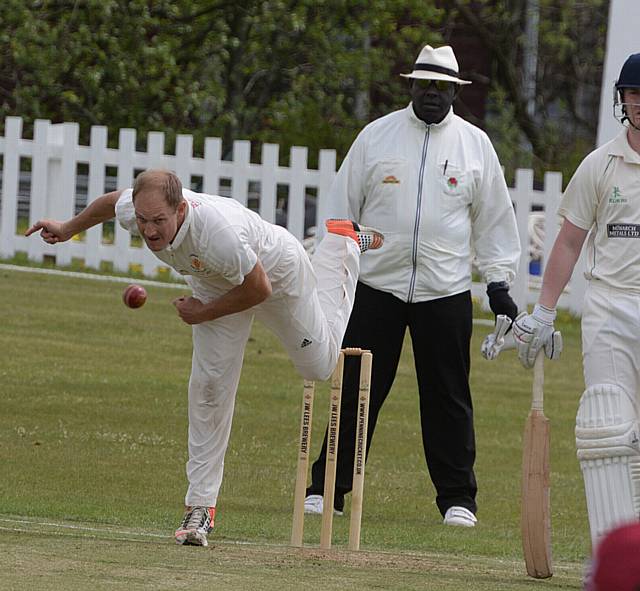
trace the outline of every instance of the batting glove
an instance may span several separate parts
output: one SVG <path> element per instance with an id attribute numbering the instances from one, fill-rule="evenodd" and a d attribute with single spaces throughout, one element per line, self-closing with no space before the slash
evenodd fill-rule
<path id="1" fill-rule="evenodd" d="M 523 366 L 527 368 L 533 367 L 536 358 L 542 347 L 548 359 L 555 360 L 560 356 L 562 349 L 562 337 L 560 332 L 554 329 L 554 322 L 556 315 L 556 310 L 536 304 L 532 314 L 522 313 L 517 317 L 512 326 L 513 335 L 518 352 L 518 356 Z"/>
<path id="2" fill-rule="evenodd" d="M 481 353 L 484 358 L 488 360 L 494 360 L 500 353 L 504 349 L 514 348 L 513 337 L 510 338 L 511 344 L 505 343 L 505 336 L 511 328 L 512 321 L 508 316 L 499 314 L 496 318 L 496 322 L 494 331 L 485 337 L 481 346 Z"/>

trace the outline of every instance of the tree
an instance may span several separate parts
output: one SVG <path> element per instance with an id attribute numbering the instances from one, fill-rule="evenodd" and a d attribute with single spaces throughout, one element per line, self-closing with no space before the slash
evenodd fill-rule
<path id="1" fill-rule="evenodd" d="M 196 150 L 201 150 L 204 136 L 220 136 L 227 152 L 235 138 L 280 143 L 284 155 L 293 144 L 310 146 L 312 160 L 317 149 L 331 147 L 343 155 L 365 122 L 408 104 L 408 82 L 397 75 L 408 70 L 422 46 L 451 40 L 456 47 L 456 32 L 463 26 L 465 35 L 477 35 L 489 53 L 487 122 L 473 121 L 486 127 L 508 172 L 519 166 L 533 165 L 537 171 L 556 169 L 572 172 L 578 159 L 594 144 L 608 5 L 608 0 L 437 0 L 438 5 L 422 0 L 186 0 L 3 0 L 0 4 L 0 125 L 8 114 L 23 116 L 28 126 L 37 118 L 80 122 L 82 140 L 87 141 L 90 124 L 105 124 L 112 130 L 110 144 L 117 142 L 114 131 L 124 126 L 138 129 L 141 144 L 147 131 L 160 130 L 167 132 L 169 150 L 176 133 L 194 134 Z M 527 96 L 522 78 L 527 4 L 536 1 L 540 7 L 535 113 L 527 109 Z M 483 84 L 481 76 L 475 76 L 474 88 Z"/>
<path id="2" fill-rule="evenodd" d="M 596 133 L 598 104 L 604 56 L 608 7 L 608 0 L 537 0 L 539 8 L 538 57 L 535 110 L 532 114 L 527 108 L 528 99 L 522 77 L 524 52 L 527 0 L 445 0 L 441 3 L 450 18 L 465 24 L 468 30 L 479 36 L 489 50 L 491 59 L 490 92 L 491 102 L 487 128 L 497 142 L 501 158 L 511 169 L 527 162 L 524 146 L 529 143 L 533 157 L 530 161 L 539 172 L 553 168 L 573 172 L 576 162 L 593 144 Z"/>
<path id="3" fill-rule="evenodd" d="M 340 0 L 248 0 L 242 3 L 220 0 L 5 0 L 0 7 L 3 29 L 0 35 L 0 114 L 18 114 L 31 123 L 36 117 L 80 122 L 84 140 L 91 124 L 136 128 L 143 134 L 151 130 L 194 134 L 197 142 L 206 136 L 221 136 L 227 149 L 233 139 L 249 139 L 345 150 L 363 122 L 356 115 L 356 96 L 377 89 L 381 98 L 368 113 L 372 118 L 407 101 L 394 68 L 398 64 L 409 65 L 423 42 L 439 40 L 437 34 L 425 34 L 437 20 L 440 12 L 422 0 L 357 0 L 346 3 Z"/>

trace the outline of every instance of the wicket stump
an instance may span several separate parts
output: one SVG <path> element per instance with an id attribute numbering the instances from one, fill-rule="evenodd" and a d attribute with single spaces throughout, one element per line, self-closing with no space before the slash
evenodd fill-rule
<path id="1" fill-rule="evenodd" d="M 368 414 L 370 391 L 372 356 L 370 351 L 357 348 L 346 348 L 341 350 L 336 367 L 331 378 L 331 389 L 329 407 L 329 420 L 327 438 L 327 446 L 320 547 L 324 549 L 331 549 L 334 498 L 337 464 L 342 387 L 345 356 L 359 356 L 361 360 L 357 415 L 350 526 L 349 531 L 349 550 L 359 550 L 360 540 L 365 468 Z M 300 548 L 303 543 L 304 519 L 304 507 L 310 450 L 315 383 L 305 379 L 300 432 L 291 544 Z"/>

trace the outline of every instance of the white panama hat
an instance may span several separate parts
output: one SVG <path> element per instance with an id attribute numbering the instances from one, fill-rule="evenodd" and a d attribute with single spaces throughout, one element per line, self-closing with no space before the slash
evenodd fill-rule
<path id="1" fill-rule="evenodd" d="M 454 54 L 453 49 L 449 46 L 443 46 L 435 49 L 427 44 L 421 51 L 414 65 L 414 70 L 409 74 L 400 74 L 401 76 L 409 78 L 421 79 L 442 80 L 452 82 L 461 85 L 471 84 L 471 81 L 463 80 L 459 78 L 459 70 L 458 63 Z"/>

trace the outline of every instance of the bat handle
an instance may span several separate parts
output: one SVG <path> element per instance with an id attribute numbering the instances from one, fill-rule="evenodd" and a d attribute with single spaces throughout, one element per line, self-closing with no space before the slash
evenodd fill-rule
<path id="1" fill-rule="evenodd" d="M 543 411 L 543 401 L 544 397 L 543 393 L 544 377 L 544 355 L 541 351 L 536 358 L 534 363 L 533 374 L 532 401 L 532 410 L 536 410 Z"/>

